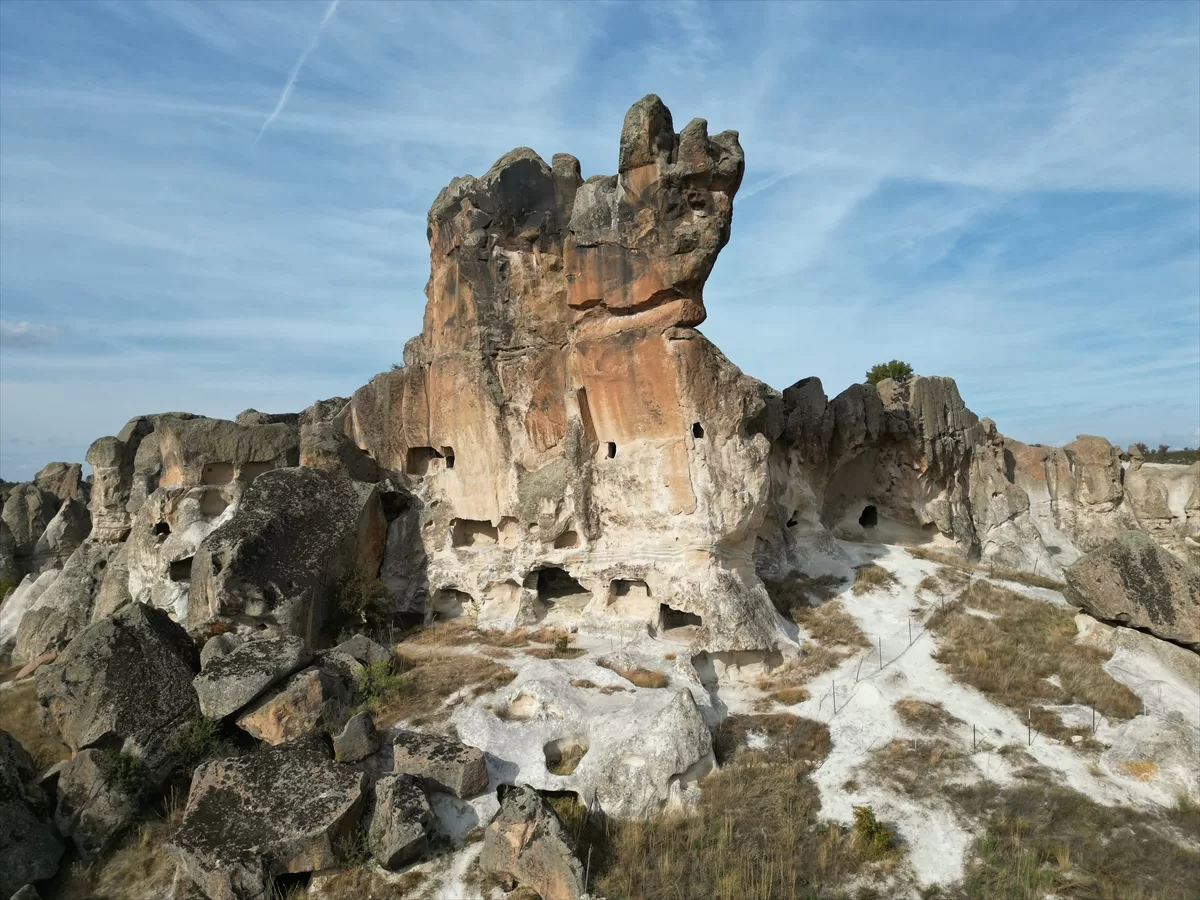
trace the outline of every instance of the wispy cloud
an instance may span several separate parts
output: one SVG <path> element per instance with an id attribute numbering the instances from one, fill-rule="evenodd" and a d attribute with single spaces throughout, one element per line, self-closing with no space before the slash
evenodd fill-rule
<path id="1" fill-rule="evenodd" d="M 296 60 L 278 100 L 276 104 L 261 126 L 254 142 L 256 146 L 268 128 L 281 114 L 291 95 L 304 65 L 311 53 L 315 51 L 319 45 L 321 33 L 338 8 L 341 0 L 331 0 L 325 13 L 307 45 Z"/>
<path id="2" fill-rule="evenodd" d="M 904 4 L 376 3 L 302 8 L 292 3 L 48 2 L 0 6 L 0 302 L 6 322 L 71 323 L 35 352 L 0 353 L 0 474 L 27 477 L 42 463 L 9 450 L 8 437 L 42 435 L 41 458 L 79 459 L 94 436 L 117 431 L 129 415 L 176 407 L 229 417 L 245 407 L 298 410 L 320 396 L 345 395 L 400 357 L 404 341 L 421 328 L 428 261 L 424 214 L 439 189 L 456 175 L 481 173 L 513 146 L 578 155 L 586 175 L 615 171 L 619 125 L 630 102 L 653 90 L 669 104 L 679 127 L 695 115 L 740 133 L 748 168 L 728 244 L 708 284 L 706 333 L 745 371 L 778 387 L 816 373 L 833 394 L 881 359 L 909 358 L 920 372 L 955 375 L 969 404 L 1019 439 L 1054 443 L 1091 431 L 1118 441 L 1194 443 L 1200 412 L 1200 10 L 1193 4 Z"/>
<path id="3" fill-rule="evenodd" d="M 61 326 L 53 325 L 32 323 L 27 321 L 19 321 L 15 322 L 0 320 L 0 346 L 24 348 L 51 344 L 57 339 L 62 330 Z"/>

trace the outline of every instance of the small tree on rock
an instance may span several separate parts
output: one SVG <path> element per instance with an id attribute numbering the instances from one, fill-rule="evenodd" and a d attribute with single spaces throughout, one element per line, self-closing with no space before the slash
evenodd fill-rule
<path id="1" fill-rule="evenodd" d="M 902 383 L 907 382 L 913 375 L 913 369 L 911 365 L 899 360 L 894 359 L 886 363 L 875 364 L 866 374 L 866 383 L 874 385 L 885 379 L 892 379 Z"/>

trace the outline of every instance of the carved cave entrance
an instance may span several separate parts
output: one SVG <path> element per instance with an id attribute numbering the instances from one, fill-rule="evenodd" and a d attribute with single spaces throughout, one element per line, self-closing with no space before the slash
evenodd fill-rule
<path id="1" fill-rule="evenodd" d="M 878 513 L 876 505 L 867 505 L 863 510 L 859 518 L 859 523 L 864 529 L 877 527 L 878 523 Z"/>

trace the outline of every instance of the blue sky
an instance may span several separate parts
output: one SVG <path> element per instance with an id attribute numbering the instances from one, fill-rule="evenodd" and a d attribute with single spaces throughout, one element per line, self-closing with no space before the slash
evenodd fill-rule
<path id="1" fill-rule="evenodd" d="M 229 417 L 242 409 L 297 410 L 322 397 L 347 394 L 401 357 L 403 342 L 420 329 L 428 267 L 424 212 L 451 176 L 481 173 L 513 146 L 576 154 L 586 176 L 615 171 L 620 124 L 627 106 L 649 91 L 663 96 L 680 127 L 695 115 L 740 134 L 748 163 L 729 242 L 708 284 L 706 333 L 743 369 L 778 388 L 816 374 L 832 396 L 878 361 L 900 356 L 922 373 L 955 376 L 970 407 L 1026 442 L 1063 443 L 1080 433 L 1193 447 L 1200 436 L 1200 3 L 619 3 L 452 4 L 329 2 L 0 2 L 0 475 L 25 479 L 50 459 L 80 460 L 90 442 L 140 413 L 178 409 Z"/>

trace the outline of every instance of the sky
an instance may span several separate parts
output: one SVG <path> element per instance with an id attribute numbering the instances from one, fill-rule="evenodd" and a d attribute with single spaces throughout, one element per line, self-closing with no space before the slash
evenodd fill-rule
<path id="1" fill-rule="evenodd" d="M 512 147 L 576 154 L 586 176 L 615 172 L 621 121 L 631 103 L 653 91 L 671 108 L 677 130 L 695 116 L 740 133 L 747 171 L 735 203 L 732 237 L 707 284 L 705 333 L 743 370 L 779 389 L 816 374 L 831 397 L 862 377 L 873 363 L 901 357 L 921 374 L 954 376 L 969 407 L 1018 440 L 1060 445 L 1083 433 L 1178 447 L 1200 443 L 1200 3 L 641 3 L 197 2 L 0 0 L 0 477 L 26 480 L 49 460 L 81 461 L 89 444 L 135 415 L 176 409 L 230 418 L 244 408 L 296 412 L 319 398 L 345 396 L 402 357 L 403 342 L 420 330 L 429 268 L 424 215 L 439 189 L 456 175 L 480 174 Z"/>

